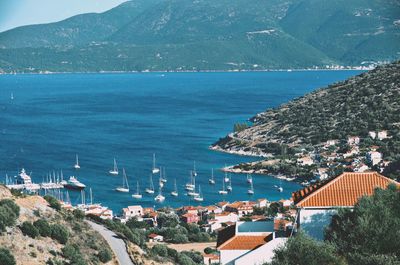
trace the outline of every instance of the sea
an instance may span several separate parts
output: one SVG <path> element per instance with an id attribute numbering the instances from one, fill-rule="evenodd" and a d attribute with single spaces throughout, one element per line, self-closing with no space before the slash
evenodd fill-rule
<path id="1" fill-rule="evenodd" d="M 14 176 L 24 167 L 35 183 L 44 182 L 48 173 L 63 171 L 64 179 L 74 175 L 88 187 L 84 190 L 88 201 L 91 188 L 94 203 L 100 203 L 111 208 L 117 214 L 123 207 L 140 204 L 145 207 L 179 207 L 185 205 L 210 205 L 221 201 L 250 200 L 266 198 L 270 201 L 290 198 L 292 192 L 301 188 L 300 184 L 280 180 L 268 175 L 253 175 L 254 195 L 247 195 L 248 185 L 244 174 L 231 174 L 232 192 L 226 195 L 217 194 L 221 188 L 224 174 L 219 170 L 225 166 L 259 159 L 208 150 L 210 145 L 233 130 L 233 125 L 238 122 L 245 122 L 255 114 L 280 105 L 317 89 L 360 73 L 360 71 L 277 71 L 273 72 L 220 72 L 198 73 L 130 73 L 74 74 L 38 74 L 0 75 L 0 182 L 5 182 L 5 175 Z M 158 175 L 152 175 L 157 192 L 152 196 L 143 192 L 150 182 L 153 154 L 156 154 L 156 166 L 165 168 L 167 181 L 162 191 L 166 198 L 163 203 L 156 203 L 154 197 L 158 192 Z M 190 181 L 190 173 L 195 163 L 197 172 L 196 185 L 201 186 L 204 202 L 196 202 L 185 194 L 184 185 Z M 130 193 L 116 193 L 115 188 L 122 185 L 123 178 L 121 172 L 124 167 L 130 187 Z M 72 204 L 81 203 L 81 192 L 69 191 Z M 120 175 L 112 176 L 107 173 L 113 166 L 113 158 L 117 159 Z M 135 192 L 138 181 L 143 195 L 141 200 L 132 199 L 131 194 Z M 80 171 L 73 168 L 76 154 L 79 154 Z M 179 197 L 170 196 L 176 180 Z M 214 168 L 215 186 L 207 183 Z M 280 184 L 284 188 L 282 193 L 276 189 Z"/>

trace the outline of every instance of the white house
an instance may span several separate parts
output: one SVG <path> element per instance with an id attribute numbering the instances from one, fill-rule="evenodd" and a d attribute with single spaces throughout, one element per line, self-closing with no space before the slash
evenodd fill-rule
<path id="1" fill-rule="evenodd" d="M 381 140 L 388 138 L 388 134 L 386 130 L 382 130 L 384 131 L 379 131 L 377 135 L 377 137 L 380 141 Z"/>
<path id="2" fill-rule="evenodd" d="M 375 151 L 371 151 L 367 153 L 367 160 L 371 163 L 373 164 L 371 165 L 375 165 L 381 162 L 382 158 L 382 154 L 379 152 Z"/>
<path id="3" fill-rule="evenodd" d="M 331 221 L 332 216 L 336 213 L 338 208 L 343 207 L 353 208 L 360 197 L 367 195 L 372 195 L 376 187 L 385 188 L 391 183 L 393 183 L 400 186 L 400 184 L 393 180 L 383 176 L 376 172 L 366 172 L 362 173 L 346 172 L 323 184 L 308 187 L 293 193 L 293 198 L 297 211 L 297 218 L 296 222 L 298 227 L 316 239 L 323 239 L 324 229 Z"/>
<path id="4" fill-rule="evenodd" d="M 254 265 L 263 264 L 270 261 L 273 256 L 273 251 L 283 240 L 275 241 L 274 222 L 272 221 L 264 221 L 260 222 L 238 222 L 234 225 L 228 227 L 218 233 L 217 248 L 220 252 L 220 264 L 225 265 L 240 265 L 238 264 Z"/>
<path id="5" fill-rule="evenodd" d="M 136 206 L 128 206 L 127 208 L 123 208 L 122 211 L 122 216 L 121 221 L 124 222 L 128 221 L 131 218 L 135 217 L 140 218 L 143 216 L 144 212 L 142 206 L 138 205 L 134 205 Z"/>
<path id="6" fill-rule="evenodd" d="M 348 137 L 347 143 L 350 145 L 359 145 L 360 141 L 360 138 L 357 136 L 352 136 Z"/>
<path id="7" fill-rule="evenodd" d="M 368 133 L 371 138 L 374 139 L 375 139 L 377 134 L 376 133 L 375 131 L 369 131 L 369 133 Z"/>
<path id="8" fill-rule="evenodd" d="M 162 235 L 158 235 L 158 234 L 153 233 L 148 235 L 149 242 L 163 242 L 164 240 L 164 239 Z"/>
<path id="9" fill-rule="evenodd" d="M 218 222 L 219 223 L 233 222 L 237 222 L 239 219 L 239 215 L 233 212 L 223 212 L 219 214 L 215 214 L 214 221 Z"/>

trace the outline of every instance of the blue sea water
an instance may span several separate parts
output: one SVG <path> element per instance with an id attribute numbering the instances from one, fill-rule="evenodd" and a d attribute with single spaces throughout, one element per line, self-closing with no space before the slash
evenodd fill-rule
<path id="1" fill-rule="evenodd" d="M 189 173 L 195 160 L 198 173 L 195 183 L 200 184 L 205 199 L 202 205 L 208 205 L 224 200 L 230 201 L 263 198 L 274 200 L 290 197 L 292 192 L 300 188 L 297 183 L 281 182 L 284 190 L 281 194 L 273 187 L 281 181 L 270 176 L 253 175 L 255 194 L 251 196 L 247 195 L 246 175 L 232 174 L 233 192 L 225 196 L 219 195 L 217 190 L 221 189 L 223 173 L 217 170 L 224 166 L 258 159 L 210 151 L 208 146 L 231 131 L 234 123 L 245 121 L 256 113 L 279 105 L 316 89 L 357 74 L 360 71 L 295 71 L 290 72 L 194 73 L 143 73 L 121 74 L 66 74 L 44 75 L 0 75 L 0 181 L 5 181 L 5 173 L 13 177 L 22 166 L 31 173 L 34 182 L 41 182 L 48 171 L 63 169 L 65 177 L 75 175 L 88 186 L 92 188 L 95 202 L 100 202 L 118 212 L 124 207 L 137 204 L 160 207 L 165 206 L 198 205 L 184 194 L 184 184 L 189 181 Z M 163 191 L 166 199 L 163 204 L 156 204 L 153 197 L 143 193 L 143 200 L 137 201 L 130 196 L 139 180 L 143 192 L 148 185 L 153 153 L 157 154 L 157 164 L 166 168 L 168 181 Z M 113 190 L 122 183 L 122 176 L 111 176 L 106 173 L 111 169 L 114 156 L 117 160 L 120 169 L 125 168 L 131 188 L 130 194 L 118 193 Z M 169 195 L 175 178 L 178 184 L 179 197 L 175 198 Z M 216 186 L 208 184 L 211 168 L 215 168 Z M 77 172 L 72 168 L 75 161 L 75 154 L 79 154 L 81 169 Z M 73 203 L 80 203 L 79 192 L 69 194 Z M 159 179 L 155 175 L 154 184 Z M 9 98 L 12 92 L 14 99 Z"/>

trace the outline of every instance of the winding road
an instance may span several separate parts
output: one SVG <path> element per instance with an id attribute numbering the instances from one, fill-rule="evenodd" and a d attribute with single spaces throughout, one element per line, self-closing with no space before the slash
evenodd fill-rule
<path id="1" fill-rule="evenodd" d="M 108 243 L 115 255 L 120 265 L 134 265 L 130 258 L 128 253 L 126 249 L 126 245 L 124 241 L 120 238 L 113 232 L 103 226 L 88 220 L 85 221 L 95 230 L 99 232 Z"/>

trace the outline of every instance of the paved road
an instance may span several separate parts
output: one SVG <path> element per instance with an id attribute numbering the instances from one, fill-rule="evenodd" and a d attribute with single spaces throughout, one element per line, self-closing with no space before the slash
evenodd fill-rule
<path id="1" fill-rule="evenodd" d="M 92 228 L 100 233 L 105 239 L 115 254 L 119 264 L 124 265 L 134 265 L 129 256 L 127 252 L 125 242 L 121 239 L 113 232 L 109 230 L 103 226 L 90 221 L 86 220 L 87 223 L 92 226 Z"/>

